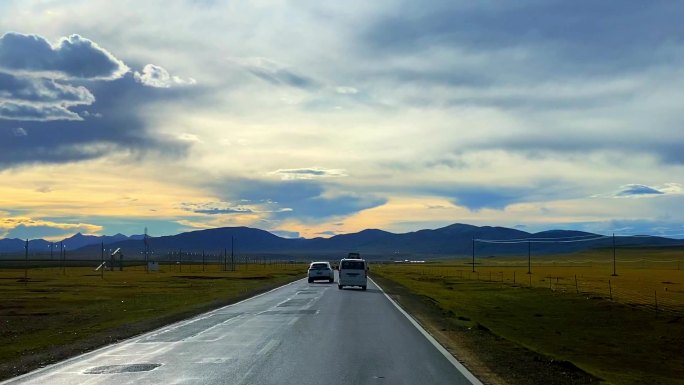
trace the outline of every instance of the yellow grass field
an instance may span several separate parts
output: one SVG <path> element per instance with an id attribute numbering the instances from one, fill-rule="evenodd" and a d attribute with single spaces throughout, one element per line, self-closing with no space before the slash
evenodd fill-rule
<path id="1" fill-rule="evenodd" d="M 684 314 L 684 253 L 679 251 L 650 249 L 617 249 L 615 261 L 615 271 L 617 275 L 613 276 L 613 265 L 612 250 L 594 251 L 568 255 L 532 257 L 528 275 L 528 258 L 496 257 L 476 258 L 474 272 L 471 258 L 460 258 L 425 264 L 410 264 L 411 268 L 418 272 L 440 276 L 502 283 L 507 285 L 528 286 L 609 299 L 632 306 L 646 307 L 654 310 Z M 383 269 L 399 268 L 404 269 L 406 265 L 382 265 Z"/>

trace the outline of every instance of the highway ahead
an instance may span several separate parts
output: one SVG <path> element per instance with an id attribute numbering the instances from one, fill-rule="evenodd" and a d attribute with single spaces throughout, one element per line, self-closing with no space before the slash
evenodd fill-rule
<path id="1" fill-rule="evenodd" d="M 309 284 L 304 280 L 300 280 L 264 294 L 75 358 L 11 380 L 5 383 L 50 385 L 67 384 L 276 384 L 280 385 L 335 384 L 480 384 L 470 375 L 461 373 L 455 360 L 436 347 L 384 294 L 378 287 L 370 282 L 367 291 L 352 289 L 338 290 L 336 284 L 320 283 Z"/>

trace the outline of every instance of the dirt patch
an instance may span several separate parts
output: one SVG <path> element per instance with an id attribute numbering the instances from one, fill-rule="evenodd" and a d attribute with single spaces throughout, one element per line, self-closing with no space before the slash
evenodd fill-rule
<path id="1" fill-rule="evenodd" d="M 473 326 L 462 326 L 467 317 L 451 315 L 439 307 L 438 303 L 413 293 L 405 287 L 385 278 L 374 276 L 373 279 L 382 286 L 386 293 L 396 301 L 407 311 L 455 357 L 486 385 L 533 385 L 537 384 L 560 385 L 601 384 L 601 380 L 583 371 L 570 362 L 554 360 L 500 337 L 483 327 Z"/>

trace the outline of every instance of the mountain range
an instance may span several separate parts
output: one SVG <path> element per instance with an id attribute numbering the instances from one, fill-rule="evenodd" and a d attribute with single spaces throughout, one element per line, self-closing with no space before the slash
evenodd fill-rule
<path id="1" fill-rule="evenodd" d="M 568 253 L 592 248 L 613 247 L 613 238 L 594 233 L 566 230 L 555 230 L 533 233 L 504 227 L 476 226 L 464 224 L 453 224 L 446 227 L 398 234 L 376 229 L 369 229 L 356 233 L 337 235 L 329 238 L 297 239 L 283 238 L 263 230 L 246 227 L 228 227 L 194 231 L 175 235 L 147 238 L 147 246 L 156 255 L 164 255 L 181 251 L 198 253 L 205 252 L 213 254 L 230 253 L 232 248 L 236 255 L 255 255 L 275 257 L 304 257 L 317 256 L 338 258 L 351 251 L 358 252 L 367 257 L 379 257 L 401 259 L 417 256 L 424 258 L 444 256 L 466 256 L 472 254 L 474 245 L 477 256 L 504 255 L 527 255 L 528 247 L 536 254 Z M 127 236 L 120 234 L 109 236 L 83 235 L 79 233 L 63 241 L 71 257 L 100 257 L 102 243 L 108 252 L 120 248 L 123 253 L 132 257 L 141 254 L 145 247 L 144 235 Z M 682 240 L 659 237 L 622 236 L 614 238 L 618 247 L 650 246 L 675 246 L 684 244 Z M 17 239 L 1 239 L 0 253 L 24 253 L 25 241 Z M 50 242 L 44 240 L 31 240 L 29 244 L 30 253 L 50 253 Z M 60 247 L 57 243 L 54 252 Z"/>

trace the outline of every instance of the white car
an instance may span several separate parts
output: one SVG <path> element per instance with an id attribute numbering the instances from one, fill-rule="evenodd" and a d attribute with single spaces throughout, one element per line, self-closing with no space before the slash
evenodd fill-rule
<path id="1" fill-rule="evenodd" d="M 312 262 L 308 269 L 308 282 L 311 283 L 317 280 L 322 280 L 324 279 L 331 283 L 334 282 L 334 272 L 329 262 Z"/>
<path id="2" fill-rule="evenodd" d="M 362 290 L 366 290 L 367 286 L 367 280 L 368 266 L 366 261 L 362 259 L 353 259 L 345 258 L 340 261 L 339 268 L 338 288 L 341 289 L 345 286 L 356 286 L 361 287 Z"/>

